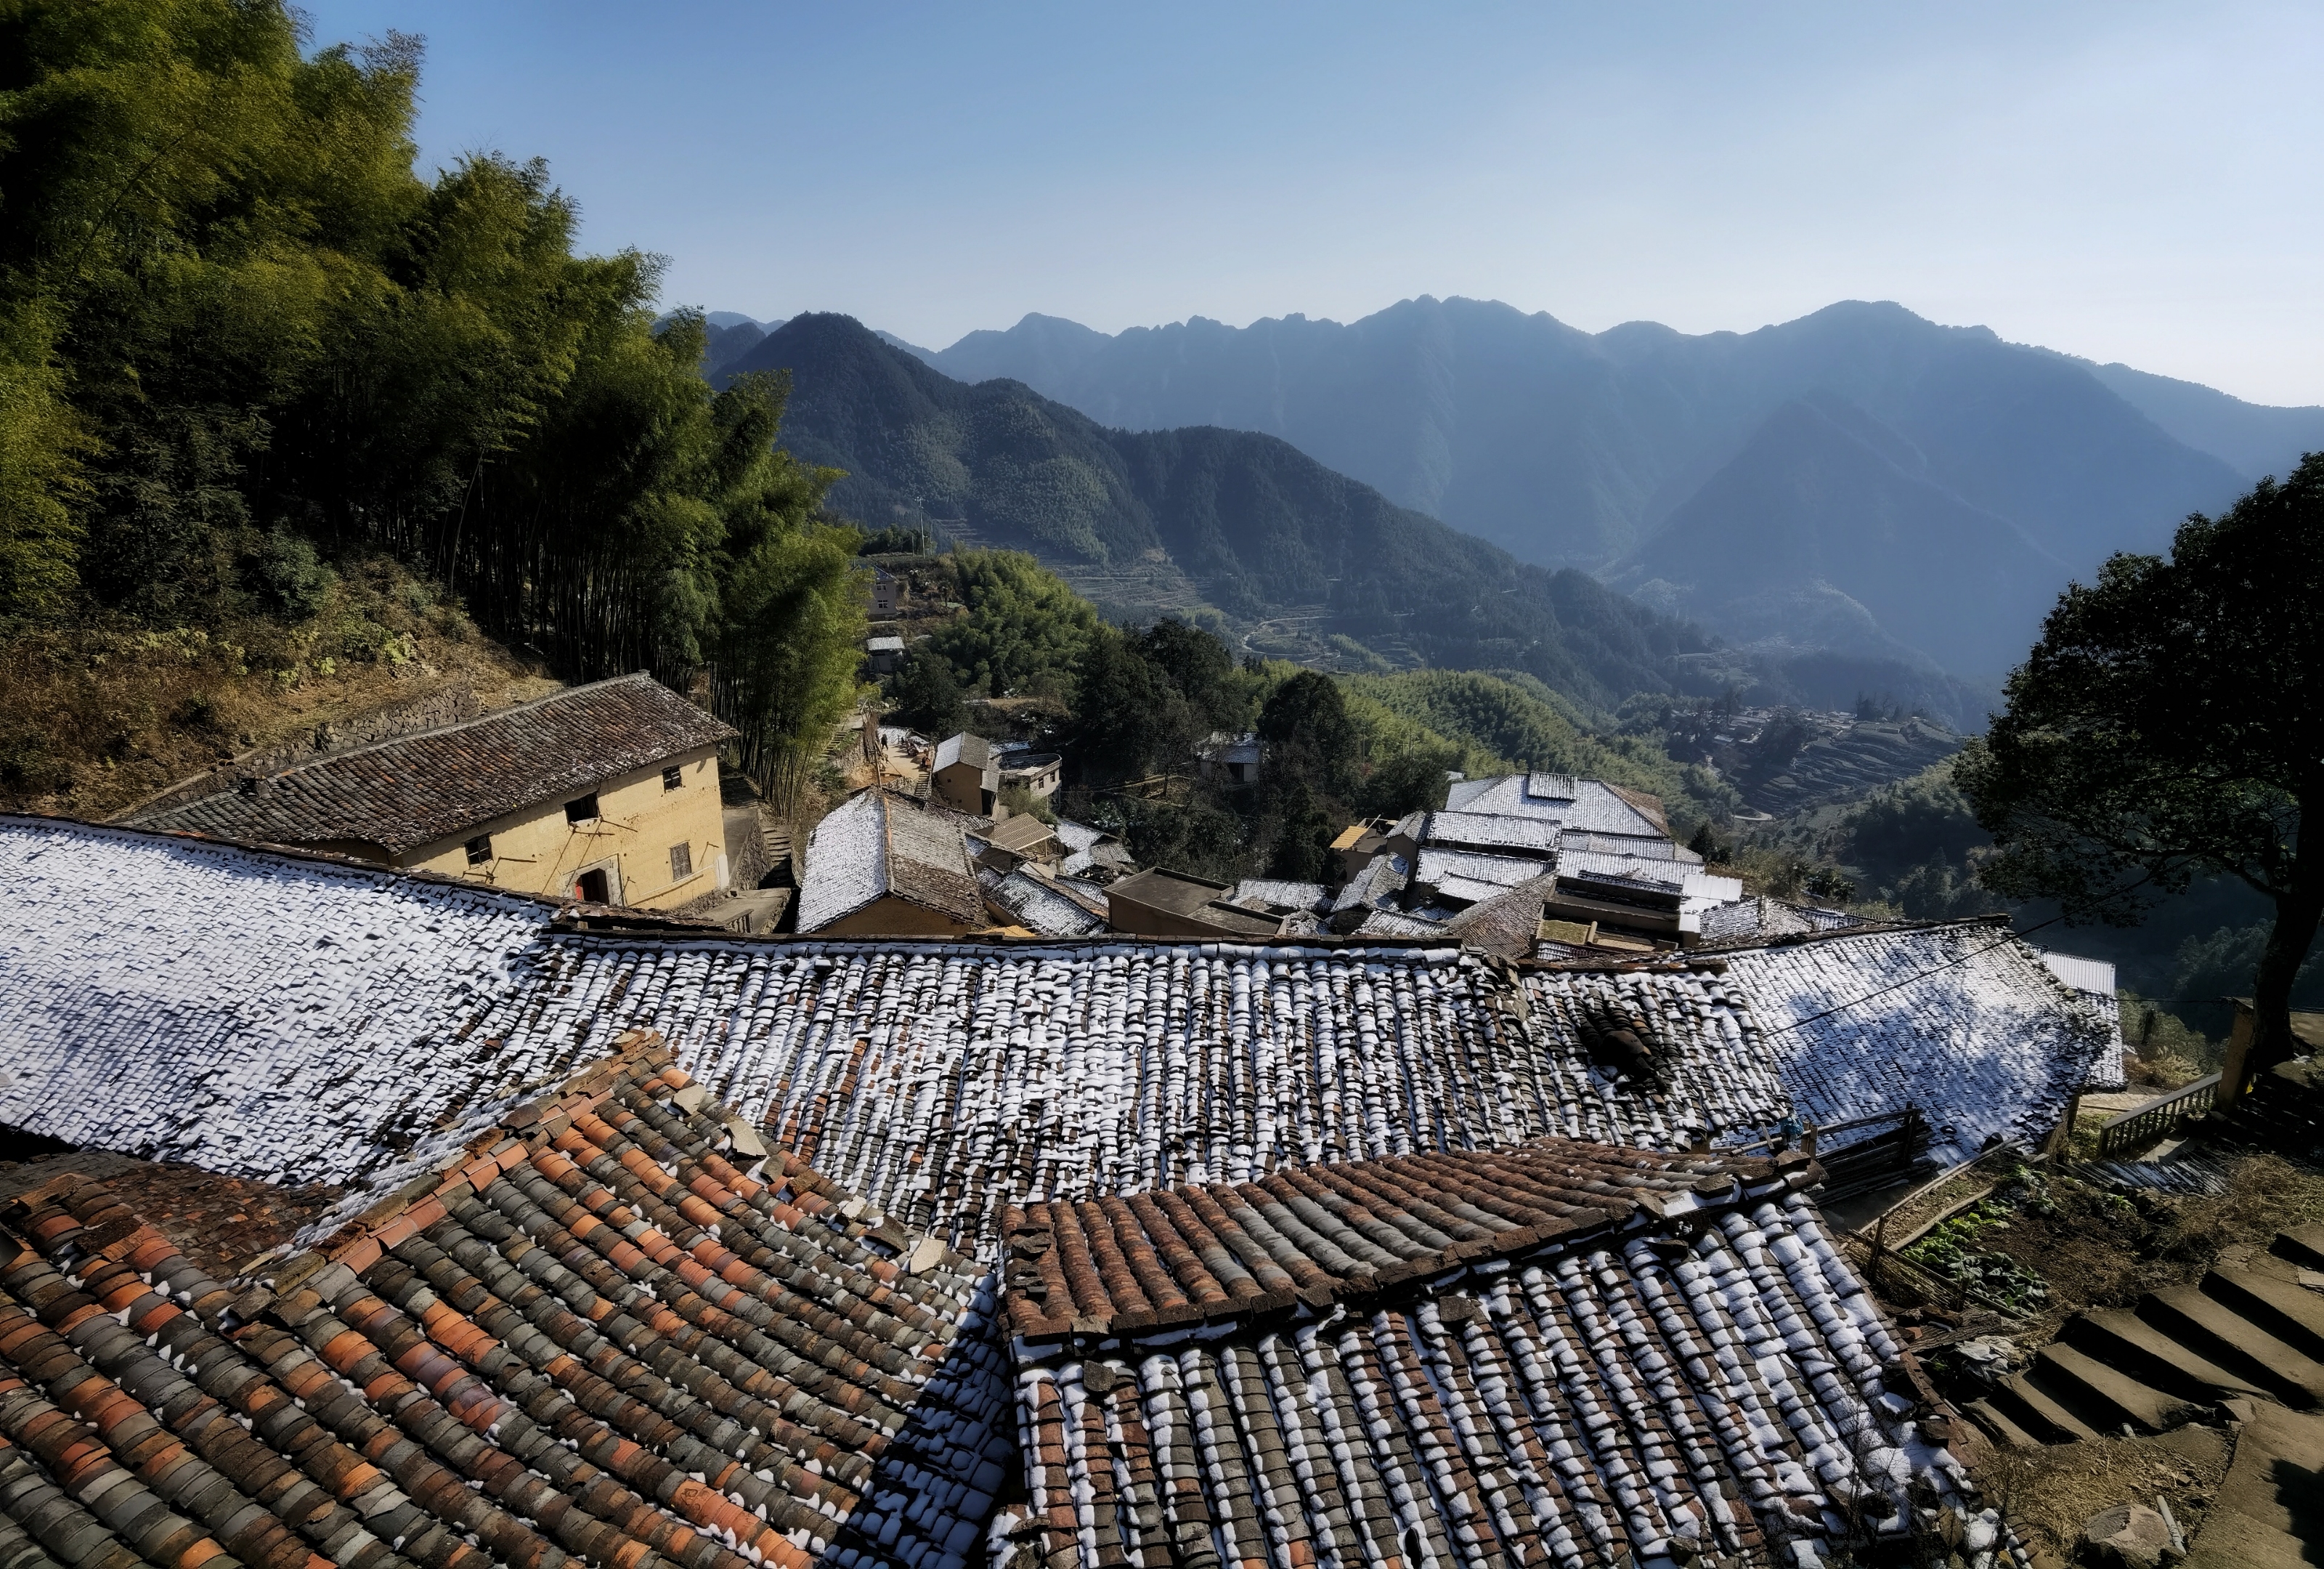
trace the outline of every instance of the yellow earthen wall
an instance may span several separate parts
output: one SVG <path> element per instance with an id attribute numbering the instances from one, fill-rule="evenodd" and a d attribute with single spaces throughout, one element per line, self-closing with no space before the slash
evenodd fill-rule
<path id="1" fill-rule="evenodd" d="M 661 765 L 608 778 L 597 785 L 599 817 L 594 823 L 568 825 L 562 796 L 465 832 L 458 838 L 411 853 L 398 864 L 513 891 L 570 898 L 575 878 L 585 869 L 611 860 L 618 861 L 622 902 L 636 908 L 660 909 L 683 904 L 723 886 L 724 834 L 715 749 L 705 749 L 677 758 L 685 782 L 678 790 L 665 790 Z M 694 871 L 687 879 L 672 881 L 669 849 L 682 842 L 691 846 Z M 492 835 L 493 859 L 474 867 L 467 863 L 465 843 L 479 832 Z"/>
<path id="2" fill-rule="evenodd" d="M 968 924 L 901 899 L 890 895 L 815 930 L 814 937 L 893 936 L 959 937 L 971 929 Z"/>

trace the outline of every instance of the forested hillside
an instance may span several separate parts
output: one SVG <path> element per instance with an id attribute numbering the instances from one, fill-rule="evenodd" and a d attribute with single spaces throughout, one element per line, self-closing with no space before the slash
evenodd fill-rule
<path id="1" fill-rule="evenodd" d="M 389 558 L 428 596 L 461 604 L 487 632 L 530 647 L 568 679 L 641 668 L 714 696 L 771 779 L 814 748 L 851 688 L 861 620 L 851 534 L 820 521 L 825 475 L 775 449 L 780 385 L 746 377 L 715 394 L 699 373 L 705 328 L 696 317 L 652 327 L 658 263 L 640 254 L 576 254 L 574 206 L 540 162 L 477 152 L 429 180 L 416 172 L 410 132 L 421 58 L 412 39 L 302 51 L 300 18 L 276 0 L 34 0 L 0 18 L 0 628 L 11 715 L 47 711 L 78 668 L 227 643 L 288 689 L 327 662 L 379 659 L 386 638 L 325 642 L 293 635 L 331 607 L 330 581 Z M 56 738 L 47 772 L 120 764 L 78 736 Z"/>
<path id="2" fill-rule="evenodd" d="M 1111 430 L 1013 382 L 962 384 L 843 316 L 800 316 L 769 336 L 724 373 L 782 372 L 791 379 L 785 438 L 801 459 L 845 470 L 830 502 L 871 526 L 927 526 L 959 539 L 1032 551 L 1117 617 L 1170 613 L 1236 623 L 1246 652 L 1273 652 L 1265 633 L 1291 622 L 1321 628 L 1353 665 L 1517 669 L 1592 703 L 1609 706 L 1638 689 L 1665 690 L 1683 677 L 1678 659 L 1709 650 L 1691 627 L 1651 614 L 1582 573 L 1532 568 L 1325 468 L 1276 438 L 1209 428 L 1134 433 Z"/>

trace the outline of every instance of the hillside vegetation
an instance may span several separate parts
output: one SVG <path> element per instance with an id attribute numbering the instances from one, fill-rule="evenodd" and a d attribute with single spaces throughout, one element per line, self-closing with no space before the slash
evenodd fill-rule
<path id="1" fill-rule="evenodd" d="M 1661 797 L 1683 834 L 1705 818 L 1728 817 L 1741 801 L 1732 789 L 1706 769 L 1676 763 L 1648 738 L 1615 733 L 1610 724 L 1524 673 L 1432 670 L 1341 678 L 1354 713 L 1373 706 L 1420 729 L 1400 750 L 1447 742 L 1460 750 L 1462 771 L 1475 775 L 1511 772 L 1522 768 L 1594 778 Z"/>
<path id="2" fill-rule="evenodd" d="M 179 781 L 253 752 L 327 748 L 354 717 L 462 685 L 486 708 L 543 695 L 557 685 L 541 664 L 483 634 L 466 614 L 389 558 L 349 562 L 315 584 L 312 613 L 298 620 L 266 612 L 210 618 L 205 625 L 142 628 L 128 622 L 30 629 L 0 644 L 0 809 L 37 809 L 93 819 L 110 817 Z"/>
<path id="3" fill-rule="evenodd" d="M 693 316 L 654 328 L 655 258 L 575 253 L 576 208 L 540 164 L 479 152 L 423 179 L 411 139 L 420 50 L 409 37 L 306 51 L 300 18 L 278 0 L 32 0 L 0 19 L 8 89 L 0 99 L 0 713 L 60 712 L 40 672 L 62 659 L 173 660 L 181 650 L 230 646 L 310 675 L 333 642 L 327 576 L 359 582 L 381 556 L 400 561 L 487 631 L 533 648 L 571 679 L 643 668 L 707 697 L 746 734 L 745 755 L 770 783 L 794 779 L 852 693 L 862 611 L 852 532 L 824 522 L 820 497 L 832 479 L 774 448 L 782 388 L 748 376 L 715 394 L 700 374 L 705 325 Z M 18 773 L 52 786 L 88 738 L 58 734 L 43 763 L 20 737 Z M 158 735 L 125 695 L 121 736 Z"/>
<path id="4" fill-rule="evenodd" d="M 1028 550 L 1117 620 L 1172 615 L 1235 632 L 1239 652 L 1268 655 L 1304 650 L 1360 668 L 1511 668 L 1600 706 L 1673 685 L 1681 656 L 1708 651 L 1702 637 L 1576 573 L 1530 567 L 1326 468 L 1277 438 L 1206 427 L 1139 433 L 1111 430 L 1013 382 L 964 385 L 844 316 L 795 317 L 719 374 L 783 373 L 791 380 L 784 437 L 803 460 L 846 471 L 829 494 L 831 505 L 872 527 L 927 527 L 960 541 Z"/>

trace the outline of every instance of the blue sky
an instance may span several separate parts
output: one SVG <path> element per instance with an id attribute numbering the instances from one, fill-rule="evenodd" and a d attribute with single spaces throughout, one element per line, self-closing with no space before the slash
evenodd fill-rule
<path id="1" fill-rule="evenodd" d="M 1348 320 L 1417 293 L 1495 298 L 1591 329 L 1644 318 L 1691 331 L 1752 328 L 1845 298 L 1894 299 L 1931 318 L 2211 384 L 2261 402 L 2324 402 L 2324 8 L 2312 4 L 1474 5 L 600 4 L 597 0 L 305 0 L 318 42 L 411 31 L 429 39 L 420 137 L 427 167 L 481 148 L 543 157 L 584 210 L 586 245 L 669 255 L 667 300 L 771 317 L 838 309 L 932 347 L 1038 309 L 1110 330 L 1203 315 L 1235 323 L 1296 311 Z"/>

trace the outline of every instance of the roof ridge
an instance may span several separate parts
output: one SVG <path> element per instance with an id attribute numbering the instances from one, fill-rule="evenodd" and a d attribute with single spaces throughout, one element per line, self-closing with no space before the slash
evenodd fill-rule
<path id="1" fill-rule="evenodd" d="M 326 764 L 337 763 L 392 747 L 400 746 L 538 710 L 553 704 L 619 685 L 641 682 L 660 685 L 649 671 L 641 670 L 576 686 L 561 688 L 541 697 L 449 723 L 313 757 L 281 769 L 249 777 L 273 780 L 284 779 Z M 674 697 L 691 702 L 683 695 L 665 687 Z"/>
<path id="2" fill-rule="evenodd" d="M 1823 1168 L 1800 1150 L 1757 1158 L 1727 1151 L 1658 1151 L 1552 1135 L 1502 1149 L 1440 1150 L 1283 1168 L 1249 1181 L 1179 1184 L 1129 1195 L 1038 1201 L 1002 1209 L 1002 1266 L 1009 1324 L 1031 1360 L 1090 1355 L 1110 1342 L 1118 1351 L 1148 1335 L 1176 1339 L 1194 1329 L 1259 1330 L 1428 1291 L 1442 1278 L 1480 1264 L 1570 1248 L 1644 1224 L 1688 1232 L 1734 1211 L 1803 1191 L 1824 1180 Z M 1242 1294 L 1198 1302 L 1195 1275 L 1217 1287 L 1228 1272 L 1246 1278 Z M 1152 1306 L 1149 1270 L 1157 1268 L 1187 1300 L 1184 1306 Z M 1494 1199 L 1446 1184 L 1447 1165 L 1476 1170 Z M 1389 1236 L 1416 1247 L 1386 1266 L 1363 1260 L 1358 1247 L 1389 1254 Z M 1111 1204 L 1126 1207 L 1143 1234 L 1125 1238 Z M 1409 1207 L 1415 1203 L 1466 1234 L 1447 1234 Z M 1125 1260 L 1109 1280 L 1104 1254 Z M 1266 1288 L 1268 1273 L 1297 1284 Z M 1317 1202 L 1315 1188 L 1328 1189 L 1336 1202 Z M 1148 1306 L 1120 1306 L 1115 1293 Z M 1190 1218 L 1207 1234 L 1187 1235 Z M 1334 1228 L 1360 1238 L 1352 1247 Z"/>

